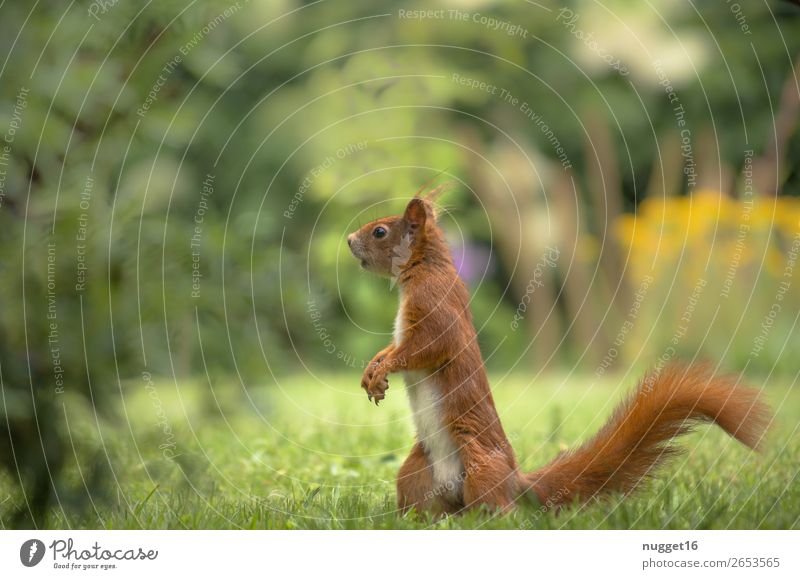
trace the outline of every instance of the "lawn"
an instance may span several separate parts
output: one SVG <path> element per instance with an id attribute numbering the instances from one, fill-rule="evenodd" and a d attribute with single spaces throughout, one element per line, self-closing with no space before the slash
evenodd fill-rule
<path id="1" fill-rule="evenodd" d="M 93 412 L 69 409 L 72 438 L 78 447 L 93 446 L 114 470 L 79 513 L 73 505 L 53 509 L 49 527 L 323 529 L 479 529 L 781 528 L 800 528 L 800 487 L 797 474 L 800 467 L 800 393 L 774 377 L 766 386 L 766 398 L 778 412 L 770 437 L 761 453 L 752 453 L 714 428 L 704 427 L 682 441 L 687 451 L 663 470 L 661 476 L 633 496 L 561 511 L 558 515 L 529 506 L 503 516 L 481 511 L 437 521 L 395 513 L 394 477 L 413 441 L 413 431 L 401 380 L 394 376 L 386 400 L 376 409 L 358 387 L 358 375 L 318 377 L 307 375 L 244 391 L 233 384 L 216 385 L 212 392 L 207 384 L 161 381 L 146 390 L 141 382 L 127 383 L 123 389 L 124 405 L 114 420 L 101 419 L 99 433 Z M 548 461 L 556 452 L 586 438 L 603 422 L 620 396 L 634 385 L 631 376 L 597 382 L 574 374 L 539 378 L 534 386 L 521 376 L 494 379 L 497 406 L 522 466 L 529 470 Z M 22 499 L 8 478 L 0 478 L 2 523 Z M 68 473 L 75 487 L 83 483 L 73 455 Z"/>

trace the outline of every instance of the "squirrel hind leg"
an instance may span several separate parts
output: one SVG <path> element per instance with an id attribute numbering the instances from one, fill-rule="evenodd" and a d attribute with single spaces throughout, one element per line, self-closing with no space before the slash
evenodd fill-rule
<path id="1" fill-rule="evenodd" d="M 433 479 L 433 469 L 421 444 L 417 442 L 398 473 L 397 484 L 397 497 L 399 510 L 404 514 L 413 508 L 418 514 L 429 513 L 438 516 L 457 513 L 460 509 L 461 505 L 452 504 L 446 497 L 446 489 L 437 489 Z"/>
<path id="2" fill-rule="evenodd" d="M 513 458 L 510 460 L 507 452 L 487 451 L 474 441 L 462 443 L 461 450 L 465 471 L 463 490 L 463 497 L 465 509 L 471 509 L 482 505 L 493 511 L 508 512 L 514 508 L 518 483 L 518 474 Z"/>

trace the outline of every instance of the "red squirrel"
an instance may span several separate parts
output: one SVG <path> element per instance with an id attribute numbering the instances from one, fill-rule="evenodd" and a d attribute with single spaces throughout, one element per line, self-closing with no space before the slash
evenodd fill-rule
<path id="1" fill-rule="evenodd" d="M 768 427 L 772 415 L 755 390 L 737 385 L 737 378 L 716 376 L 705 366 L 668 365 L 643 377 L 634 393 L 617 408 L 602 429 L 580 447 L 557 455 L 549 464 L 531 473 L 521 472 L 498 415 L 490 389 L 469 306 L 469 294 L 454 265 L 443 233 L 437 223 L 433 200 L 440 187 L 427 194 L 417 192 L 402 215 L 376 219 L 348 236 L 349 249 L 365 270 L 397 281 L 401 301 L 394 324 L 394 340 L 371 359 L 363 374 L 361 385 L 376 405 L 385 398 L 390 373 L 403 373 L 417 434 L 417 441 L 397 476 L 397 498 L 400 511 L 430 512 L 436 515 L 454 514 L 484 504 L 493 510 L 510 511 L 523 497 L 554 508 L 616 493 L 628 494 L 676 451 L 668 442 L 703 422 L 713 422 L 748 447 L 755 449 Z"/>

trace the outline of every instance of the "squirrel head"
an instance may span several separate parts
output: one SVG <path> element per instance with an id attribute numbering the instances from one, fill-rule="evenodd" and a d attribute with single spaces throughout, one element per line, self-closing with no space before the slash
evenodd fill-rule
<path id="1" fill-rule="evenodd" d="M 351 252 L 364 269 L 385 277 L 398 277 L 414 255 L 420 253 L 426 242 L 426 238 L 437 230 L 436 215 L 430 198 L 415 196 L 408 204 L 403 214 L 374 220 L 349 235 L 347 239 Z"/>

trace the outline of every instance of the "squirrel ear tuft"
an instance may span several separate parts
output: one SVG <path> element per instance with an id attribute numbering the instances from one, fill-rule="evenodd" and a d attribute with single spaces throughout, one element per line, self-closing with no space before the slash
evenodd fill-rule
<path id="1" fill-rule="evenodd" d="M 454 188 L 454 183 L 451 181 L 447 181 L 429 189 L 428 184 L 423 185 L 414 196 L 426 200 L 432 204 L 443 194 Z"/>
<path id="2" fill-rule="evenodd" d="M 402 217 L 412 231 L 424 229 L 425 223 L 427 218 L 427 214 L 425 206 L 425 202 L 421 199 L 414 197 L 408 204 Z"/>
<path id="3" fill-rule="evenodd" d="M 447 181 L 434 187 L 430 187 L 432 181 L 436 179 L 437 175 L 430 181 L 422 185 L 417 191 L 414 196 L 415 199 L 422 199 L 425 203 L 428 217 L 438 222 L 439 217 L 439 213 L 436 208 L 435 203 L 442 194 L 454 188 L 454 183 L 451 181 Z"/>

